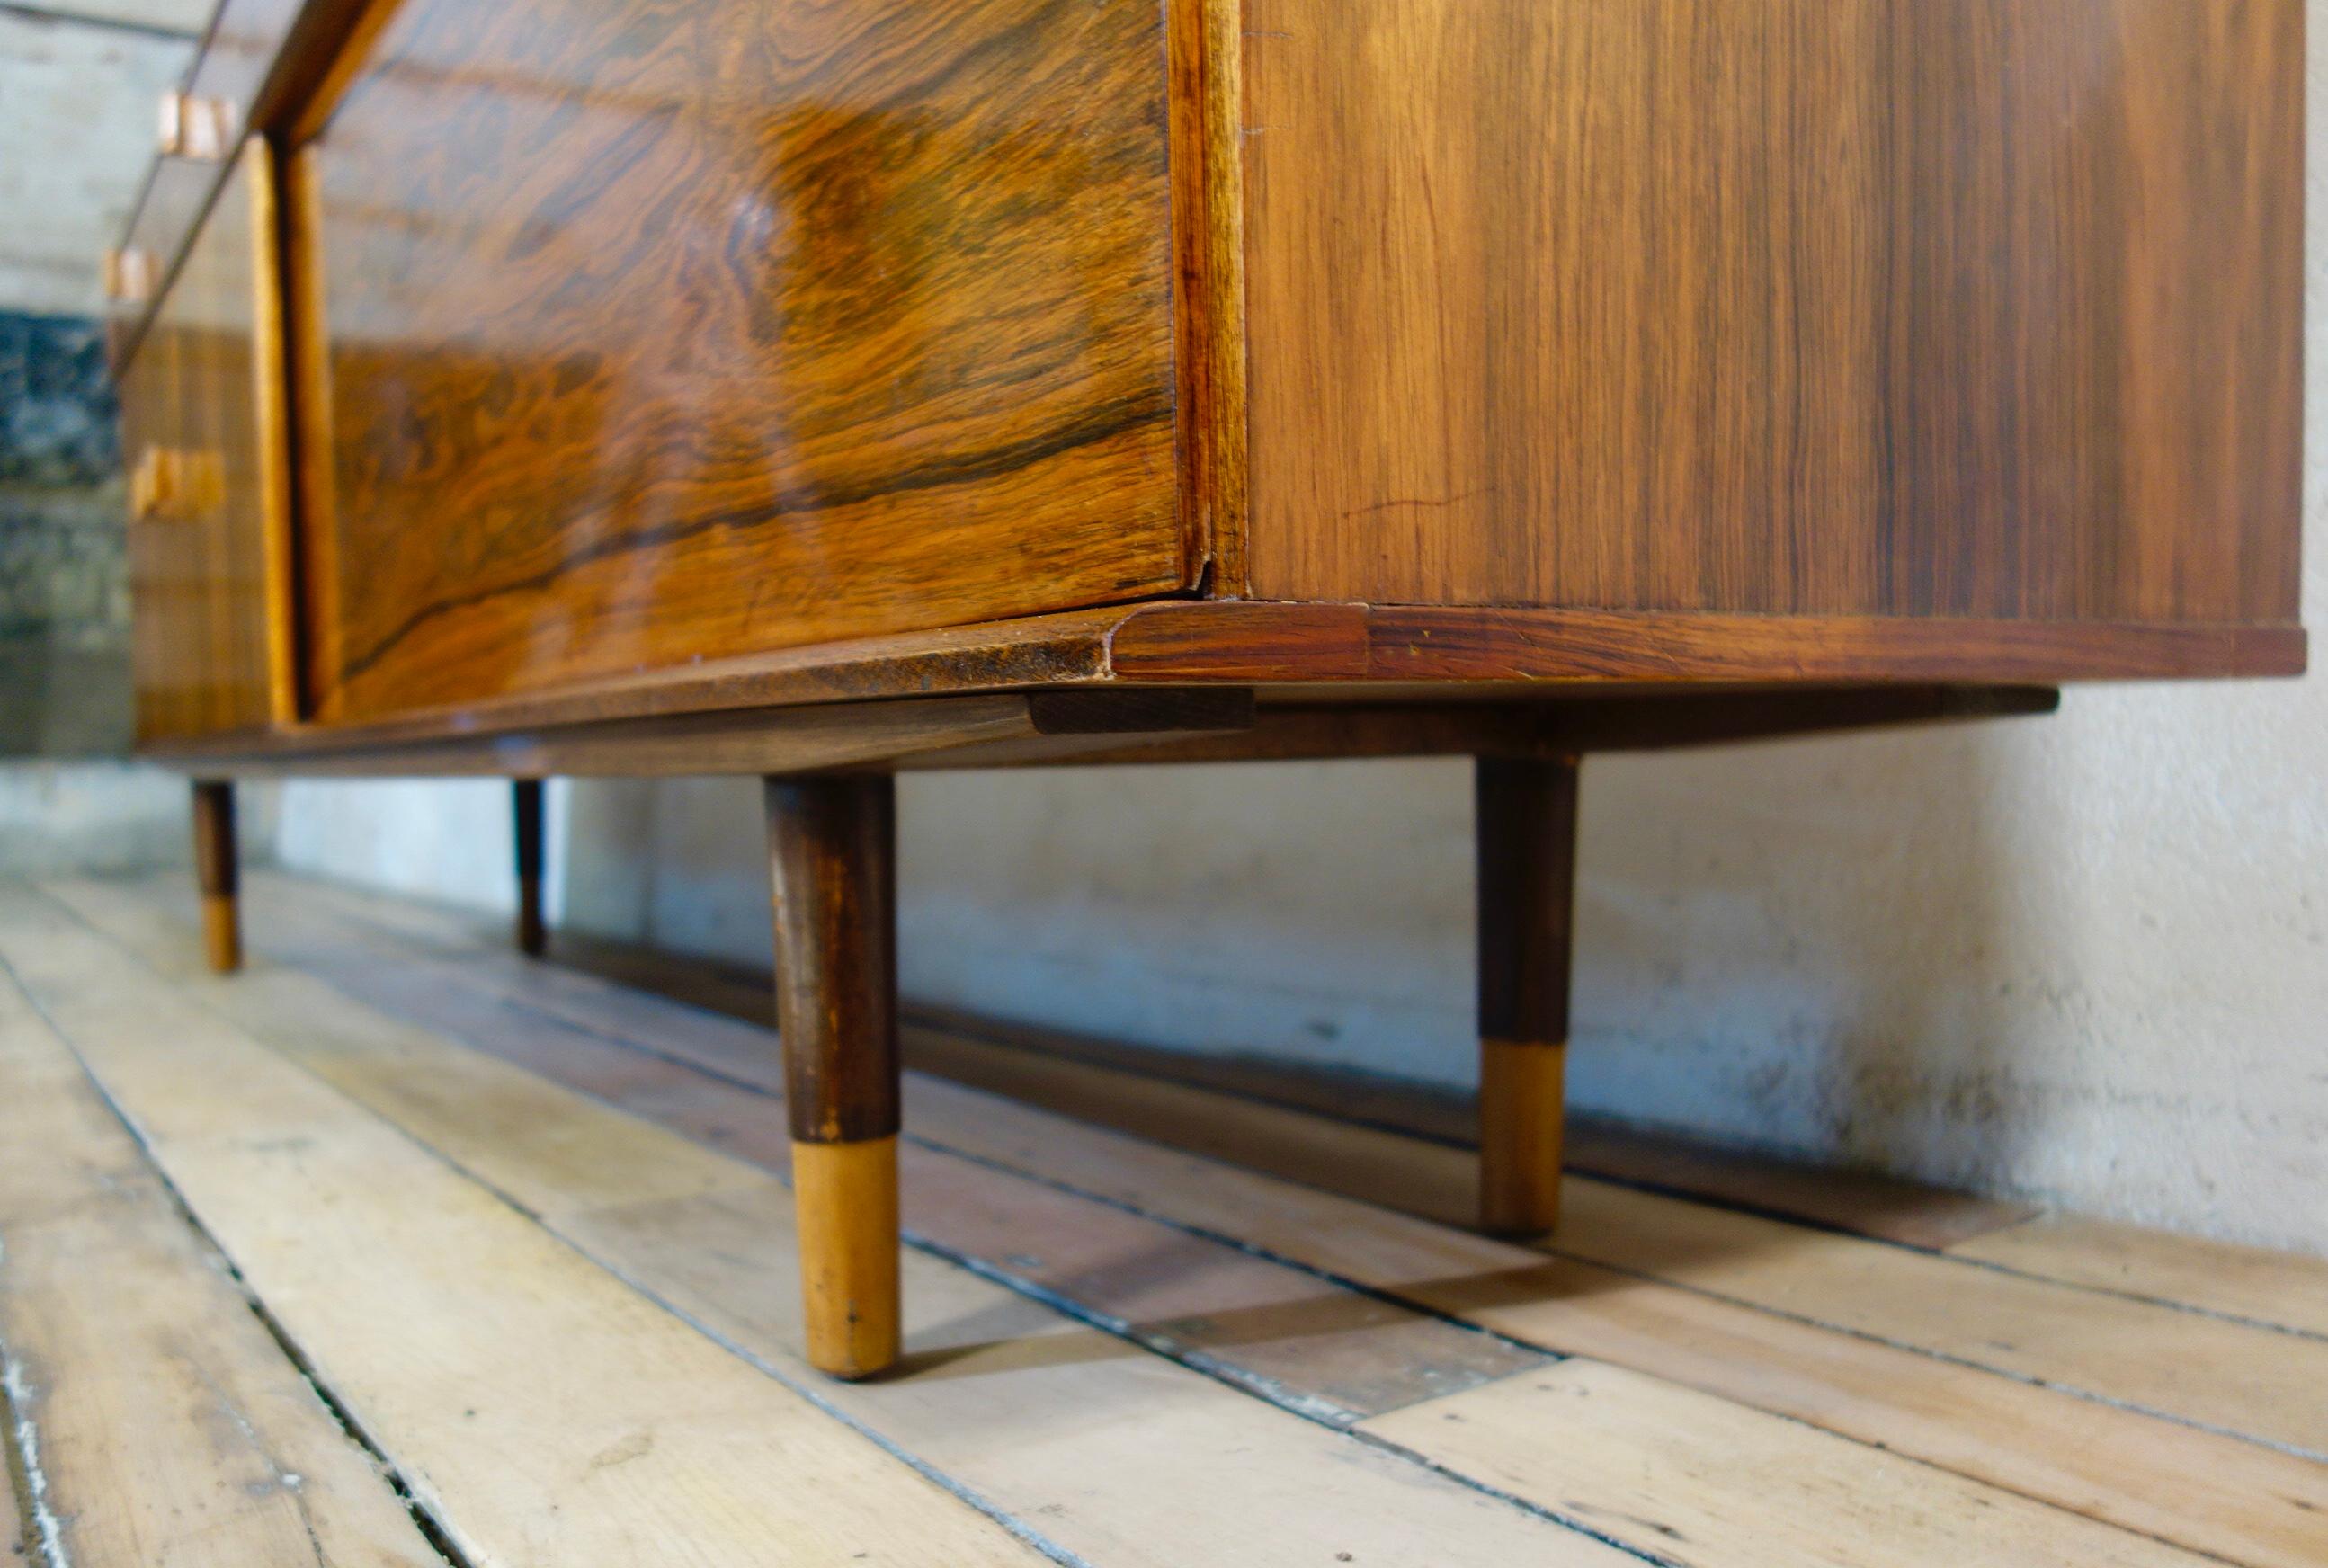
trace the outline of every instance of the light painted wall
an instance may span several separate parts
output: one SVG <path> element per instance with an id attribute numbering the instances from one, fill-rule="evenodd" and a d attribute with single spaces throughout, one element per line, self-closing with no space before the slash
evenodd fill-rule
<path id="1" fill-rule="evenodd" d="M 192 859 L 187 783 L 181 777 L 142 765 L 115 760 L 10 760 L 0 763 L 0 876 L 26 877 L 129 871 L 187 862 Z M 273 838 L 272 789 L 242 791 L 238 815 L 242 844 L 262 858 Z"/>
<path id="2" fill-rule="evenodd" d="M 2078 690 L 2057 718 L 1590 763 L 1585 784 L 1573 1096 L 1578 1105 L 1649 1122 L 2163 1225 L 2328 1253 L 2328 679 L 2291 682 Z M 962 775 L 907 780 L 902 799 L 903 964 L 917 995 L 1193 1050 L 1263 1050 L 1460 1084 L 1472 1075 L 1469 773 L 1456 763 Z M 751 785 L 706 783 L 553 791 L 566 919 L 686 949 L 758 962 L 768 948 L 758 803 Z M 356 878 L 506 907 L 507 796 L 493 787 L 312 784 L 285 791 L 283 858 Z M 2328 548 L 2319 441 L 2328 400 L 2314 329 L 2305 603 L 2316 619 Z M 2328 211 L 2328 153 L 2314 116 L 2312 212 Z M 2328 103 L 2327 23 L 2314 27 L 2314 101 Z M 2323 321 L 2324 251 L 2314 226 L 2311 319 Z"/>
<path id="3" fill-rule="evenodd" d="M 36 313 L 93 316 L 100 312 L 99 253 L 120 239 L 154 152 L 158 97 L 183 79 L 211 10 L 211 0 L 95 0 L 86 5 L 59 5 L 47 0 L 13 0 L 0 14 L 0 306 Z"/>

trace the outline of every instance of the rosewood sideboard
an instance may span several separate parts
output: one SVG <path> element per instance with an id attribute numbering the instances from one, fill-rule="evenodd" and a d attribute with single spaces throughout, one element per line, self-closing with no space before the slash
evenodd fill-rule
<path id="1" fill-rule="evenodd" d="M 1578 761 L 1586 753 L 2051 709 L 2061 682 L 2297 673 L 2305 5 L 2286 0 L 225 0 L 185 83 L 162 108 L 163 148 L 108 275 L 130 476 L 141 747 L 190 775 L 212 962 L 237 964 L 231 781 L 277 774 L 502 775 L 516 781 L 522 943 L 540 949 L 540 779 L 559 774 L 765 776 L 809 1355 L 838 1376 L 876 1373 L 897 1354 L 893 774 L 901 769 L 1441 755 L 1477 757 L 1483 1225 L 1533 1233 L 1556 1219 Z"/>

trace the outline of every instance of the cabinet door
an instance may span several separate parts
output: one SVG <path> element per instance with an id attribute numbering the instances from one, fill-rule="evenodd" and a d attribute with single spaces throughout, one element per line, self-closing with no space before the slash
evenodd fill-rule
<path id="1" fill-rule="evenodd" d="M 1151 0 L 406 0 L 338 74 L 344 96 L 310 109 L 290 188 L 305 620 L 318 717 L 351 720 L 799 644 L 1125 601 L 1189 586 L 1201 567 L 1178 511 L 1163 10 Z"/>
<path id="2" fill-rule="evenodd" d="M 288 630 L 288 487 L 271 180 L 264 144 L 252 142 L 226 180 L 124 379 L 125 449 L 130 474 L 136 671 L 141 739 L 161 741 L 261 728 L 296 717 Z"/>

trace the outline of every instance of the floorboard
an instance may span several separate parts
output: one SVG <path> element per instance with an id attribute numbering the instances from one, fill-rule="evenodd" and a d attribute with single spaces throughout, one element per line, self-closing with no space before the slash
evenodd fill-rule
<path id="1" fill-rule="evenodd" d="M 21 984 L 105 1085 L 198 1217 L 284 1329 L 465 1556 L 474 1563 L 593 1563 L 997 1564 L 1042 1562 L 1036 1547 L 761 1371 L 748 1366 L 547 1235 L 531 1221 L 372 1115 L 234 1029 L 52 907 L 23 893 L 0 891 L 0 946 Z"/>
<path id="2" fill-rule="evenodd" d="M 443 1563 L 369 1455 L 347 1435 L 176 1206 L 156 1172 L 14 981 L 0 978 L 0 1332 L 22 1482 L 38 1492 L 31 1559 L 95 1568 L 293 1568 L 323 1561 L 419 1568 Z M 14 1544 L 21 1527 L 11 1487 L 0 1538 Z"/>
<path id="3" fill-rule="evenodd" d="M 904 1376 L 865 1386 L 819 1383 L 798 1363 L 778 1075 L 770 1031 L 507 953 L 443 914 L 260 878 L 250 899 L 254 971 L 222 981 L 201 972 L 191 900 L 174 884 L 76 881 L 0 896 L 0 945 L 304 1354 L 475 1562 L 611 1562 L 647 1527 L 724 1562 L 737 1538 L 691 1506 L 747 1469 L 709 1430 L 746 1420 L 814 1447 L 846 1494 L 784 1479 L 760 1509 L 829 1530 L 856 1509 L 874 1560 L 1168 1563 L 1661 1563 L 1703 1568 L 1993 1561 L 2157 1565 L 2211 1560 L 2286 1568 L 2328 1561 L 2328 1469 L 2305 1453 L 2314 1338 L 2229 1300 L 2286 1314 L 2305 1272 L 2263 1265 L 2205 1301 L 2203 1253 L 2035 1220 L 1901 1244 L 1605 1182 L 1571 1180 L 1571 1220 L 1546 1253 L 1480 1238 L 1450 1222 L 1469 1210 L 1469 1157 L 1441 1143 L 936 1031 L 921 1052 L 1027 1103 L 916 1073 L 907 1084 L 910 1356 Z M 557 1446 L 564 1465 L 532 1501 L 595 1525 L 530 1557 L 522 1486 L 436 1487 L 465 1436 L 448 1366 L 530 1407 L 502 1441 Z M 601 1362 L 634 1333 L 709 1413 L 688 1420 L 617 1378 L 632 1432 L 671 1422 L 641 1452 L 563 1431 L 553 1345 Z M 430 1312 L 440 1335 L 497 1347 L 501 1361 L 409 1354 Z M 524 1282 L 517 1330 L 475 1305 Z M 507 1226 L 516 1274 L 483 1250 Z M 416 1255 L 449 1227 L 450 1260 Z M 889 1496 L 920 1499 L 888 1527 Z"/>
<path id="4" fill-rule="evenodd" d="M 1018 1517 L 1039 1520 L 1045 1538 L 1078 1559 L 1104 1563 L 1331 1563 L 1335 1549 L 1385 1564 L 1530 1562 L 1619 1565 L 1628 1560 L 1594 1539 L 1341 1431 L 1360 1411 L 1316 1419 L 1328 1396 L 1313 1393 L 1291 1412 L 934 1256 L 908 1254 L 907 1375 L 872 1385 L 819 1384 L 819 1397 Z M 527 1073 L 326 992 L 312 976 L 276 968 L 215 983 L 200 978 L 191 927 L 139 918 L 139 906 L 87 887 L 61 890 L 75 906 L 250 1032 L 434 1148 L 583 1252 L 762 1364 L 807 1380 L 800 1357 L 789 1196 L 773 1178 Z M 1413 1372 L 1408 1400 L 1478 1382 L 1483 1354 L 1497 1374 L 1544 1359 L 1396 1308 L 1372 1322 L 1394 1365 L 1421 1350 L 1414 1329 L 1438 1338 L 1441 1380 Z M 578 1034 L 548 1039 L 567 1071 L 606 1092 L 681 1116 L 692 1102 L 679 1067 L 635 1054 L 631 1072 L 608 1071 L 612 1047 Z M 787 1145 L 780 1107 L 692 1074 L 757 1157 L 776 1164 Z M 908 1158 L 909 1218 L 925 1227 L 962 1208 L 950 1195 L 963 1185 L 1010 1181 L 972 1167 L 920 1180 Z M 1325 1334 L 1277 1334 L 1287 1374 L 1315 1383 Z M 1469 1364 L 1450 1370 L 1447 1347 L 1460 1343 Z M 1039 1224 L 1016 1234 L 1052 1239 Z M 543 1035 L 505 1031 L 539 1047 Z"/>
<path id="5" fill-rule="evenodd" d="M 2024 1274 L 2328 1338 L 2328 1261 L 2189 1237 L 2080 1216 L 2051 1214 L 1950 1245 L 1950 1255 Z"/>
<path id="6" fill-rule="evenodd" d="M 2154 1302 L 1976 1265 L 1970 1259 L 1865 1239 L 1573 1175 L 1564 1184 L 1562 1226 L 1544 1250 L 2053 1387 L 2062 1387 L 2317 1458 L 2328 1452 L 2328 1404 L 2313 1392 L 2328 1385 L 2328 1339 L 2292 1337 Z M 925 1041 L 918 1058 L 935 1071 L 1065 1114 L 1452 1226 L 1463 1224 L 1472 1205 L 1473 1164 L 1463 1151 L 1377 1129 L 1350 1126 L 1258 1103 L 953 1038 Z"/>

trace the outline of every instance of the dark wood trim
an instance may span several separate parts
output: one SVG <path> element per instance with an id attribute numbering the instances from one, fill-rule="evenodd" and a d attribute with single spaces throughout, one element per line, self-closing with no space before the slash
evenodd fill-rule
<path id="1" fill-rule="evenodd" d="M 542 780 L 523 777 L 512 782 L 513 856 L 517 887 L 514 940 L 520 951 L 530 956 L 540 956 L 546 951 L 547 933 L 542 897 L 544 866 L 544 803 Z"/>
<path id="2" fill-rule="evenodd" d="M 1475 777 L 1478 1030 L 1482 1037 L 1518 1041 L 1564 1043 L 1568 1031 L 1573 887 L 1580 770 L 1574 758 L 1537 759 L 1480 758 Z"/>
<path id="3" fill-rule="evenodd" d="M 774 887 L 777 1012 L 785 1060 L 788 1115 L 793 1140 L 813 1143 L 852 1142 L 891 1136 L 899 1130 L 895 914 L 895 789 L 886 775 L 860 775 L 767 779 L 765 787 Z"/>
<path id="4" fill-rule="evenodd" d="M 2298 626 L 2009 621 L 1886 616 L 1788 616 L 1696 612 L 1394 606 L 1194 603 L 1150 606 L 1129 614 L 1110 639 L 1110 674 L 1121 681 L 1287 682 L 1733 682 L 1749 683 L 1922 681 L 1992 684 L 2303 673 L 2305 635 Z"/>
<path id="5" fill-rule="evenodd" d="M 1591 753 L 1658 750 L 1790 737 L 1876 728 L 2048 714 L 2059 709 L 2060 692 L 2046 687 L 1952 687 L 1919 685 L 1703 691 L 1672 690 L 1625 695 L 1547 693 L 1535 699 L 1387 704 L 1319 701 L 1262 704 L 1251 727 L 1045 759 L 1041 766 L 1118 765 L 1444 756 L 1551 757 Z"/>
<path id="6" fill-rule="evenodd" d="M 1242 142 L 1242 0 L 1177 0 L 1166 7 L 1169 30 L 1169 92 L 1174 268 L 1174 326 L 1183 535 L 1204 552 L 1197 566 L 1214 595 L 1235 598 L 1246 590 L 1246 412 Z"/>
<path id="7" fill-rule="evenodd" d="M 333 746 L 334 731 L 317 729 L 258 740 L 248 736 L 152 748 L 147 755 L 168 766 L 244 775 L 456 776 L 705 776 L 847 770 L 1017 765 L 1062 760 L 1085 750 L 1120 750 L 1146 736 L 1160 742 L 1252 723 L 1252 695 L 1239 688 L 1191 691 L 1141 690 L 1013 693 L 684 715 L 423 741 L 375 748 Z"/>
<path id="8" fill-rule="evenodd" d="M 234 786 L 230 781 L 205 777 L 191 783 L 194 860 L 204 926 L 206 956 L 213 972 L 230 972 L 240 967 L 241 944 L 239 912 L 239 860 L 236 832 Z"/>
<path id="9" fill-rule="evenodd" d="M 2060 697 L 2051 688 L 1913 685 L 1703 691 L 1657 690 L 1625 695 L 1556 690 L 1532 700 L 1257 705 L 1247 689 L 1100 687 L 1022 693 L 677 716 L 364 748 L 331 748 L 327 728 L 263 741 L 249 735 L 154 747 L 148 755 L 165 765 L 250 775 L 313 775 L 442 776 L 685 776 L 867 768 L 897 771 L 1313 760 L 1442 756 L 1535 757 L 1713 745 L 1883 727 L 2051 713 Z"/>
<path id="10" fill-rule="evenodd" d="M 310 725 L 218 744 L 221 754 L 388 747 L 456 736 L 475 737 L 620 719 L 1085 686 L 1108 682 L 1107 638 L 1127 612 L 1112 608 L 782 650 L 474 704 L 419 709 L 394 719 L 338 726 Z"/>
<path id="11" fill-rule="evenodd" d="M 1580 769 L 1576 756 L 1483 757 L 1474 768 L 1479 1084 L 1479 1224 L 1490 1235 L 1531 1235 L 1549 1231 L 1558 1221 L 1563 1153 Z"/>

